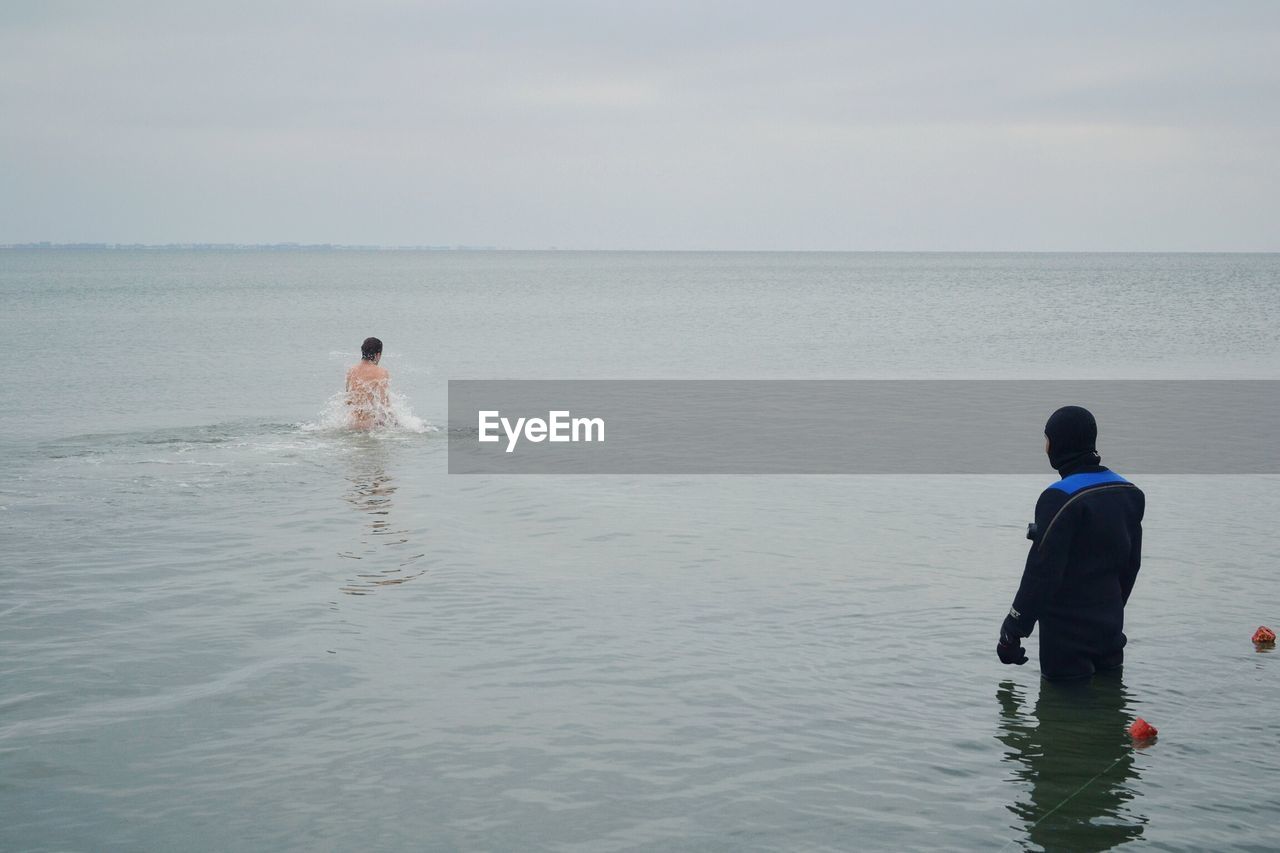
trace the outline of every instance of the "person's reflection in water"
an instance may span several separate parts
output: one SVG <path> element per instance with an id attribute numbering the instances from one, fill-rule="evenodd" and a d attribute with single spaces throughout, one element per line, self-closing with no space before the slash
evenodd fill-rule
<path id="1" fill-rule="evenodd" d="M 1008 748 L 1003 759 L 1016 766 L 1014 778 L 1029 784 L 1029 799 L 1015 800 L 1009 807 L 1027 834 L 1023 842 L 1045 850 L 1107 850 L 1141 837 L 1147 818 L 1134 813 L 1131 802 L 1137 795 L 1134 784 L 1139 778 L 1126 728 L 1130 721 L 1127 709 L 1128 699 L 1119 670 L 1086 680 L 1062 682 L 1041 681 L 1039 697 L 1030 716 L 1024 712 L 1021 690 L 1011 681 L 1002 682 L 996 693 L 1001 709 L 999 740 Z"/>
<path id="2" fill-rule="evenodd" d="M 344 558 L 365 561 L 357 575 L 341 588 L 342 592 L 353 595 L 367 595 L 383 587 L 401 584 L 420 576 L 424 571 L 413 566 L 425 554 L 404 552 L 413 547 L 407 538 L 408 530 L 395 530 L 390 516 L 397 487 L 386 469 L 389 454 L 380 441 L 368 439 L 368 445 L 359 447 L 353 455 L 347 478 L 350 485 L 345 498 L 357 511 L 368 516 L 368 525 L 362 525 L 361 547 L 338 554 Z"/>

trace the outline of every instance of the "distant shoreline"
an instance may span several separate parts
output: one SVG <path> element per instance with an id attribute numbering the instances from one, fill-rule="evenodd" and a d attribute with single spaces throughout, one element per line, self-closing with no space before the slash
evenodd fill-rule
<path id="1" fill-rule="evenodd" d="M 29 242 L 0 244 L 0 250 L 94 250 L 169 251 L 194 250 L 240 252 L 263 251 L 281 252 L 326 250 L 339 251 L 488 251 L 501 249 L 496 246 L 443 245 L 417 245 L 391 246 L 323 243 L 319 244 L 287 243 L 252 244 L 220 243 L 171 243 L 167 244 L 117 243 L 73 243 Z"/>

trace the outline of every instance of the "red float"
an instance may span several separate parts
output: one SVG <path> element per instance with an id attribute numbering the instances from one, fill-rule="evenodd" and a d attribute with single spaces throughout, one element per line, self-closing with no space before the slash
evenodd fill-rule
<path id="1" fill-rule="evenodd" d="M 1148 740 L 1155 737 L 1158 733 L 1157 729 L 1139 716 L 1129 728 L 1129 734 L 1136 740 Z"/>

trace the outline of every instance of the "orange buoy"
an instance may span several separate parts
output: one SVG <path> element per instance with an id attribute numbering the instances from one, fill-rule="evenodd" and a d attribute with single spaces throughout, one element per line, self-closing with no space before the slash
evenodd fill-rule
<path id="1" fill-rule="evenodd" d="M 1268 645 L 1275 644 L 1276 640 L 1276 633 L 1266 626 L 1260 626 L 1254 634 L 1252 638 L 1252 642 L 1259 645 Z"/>
<path id="2" fill-rule="evenodd" d="M 1139 716 L 1129 728 L 1129 734 L 1136 740 L 1148 740 L 1155 737 L 1158 733 L 1157 729 Z"/>

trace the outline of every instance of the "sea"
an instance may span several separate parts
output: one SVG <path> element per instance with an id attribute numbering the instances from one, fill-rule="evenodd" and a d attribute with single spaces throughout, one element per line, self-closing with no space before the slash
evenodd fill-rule
<path id="1" fill-rule="evenodd" d="M 750 476 L 448 475 L 448 379 L 1280 379 L 1280 254 L 657 253 L 472 251 L 0 249 L 0 471 L 0 849 L 7 851 L 424 851 L 1276 850 L 1280 845 L 1280 654 L 1249 640 L 1259 624 L 1280 629 L 1280 477 L 1136 473 L 1101 453 L 1147 492 L 1143 566 L 1127 615 L 1124 671 L 1071 686 L 1042 681 L 1037 664 L 1001 666 L 993 646 L 1021 574 L 1035 500 L 1054 475 Z M 368 433 L 346 429 L 339 393 L 365 336 L 383 339 L 396 423 Z M 1139 716 L 1160 729 L 1157 739 L 1135 744 L 1125 730 Z"/>

